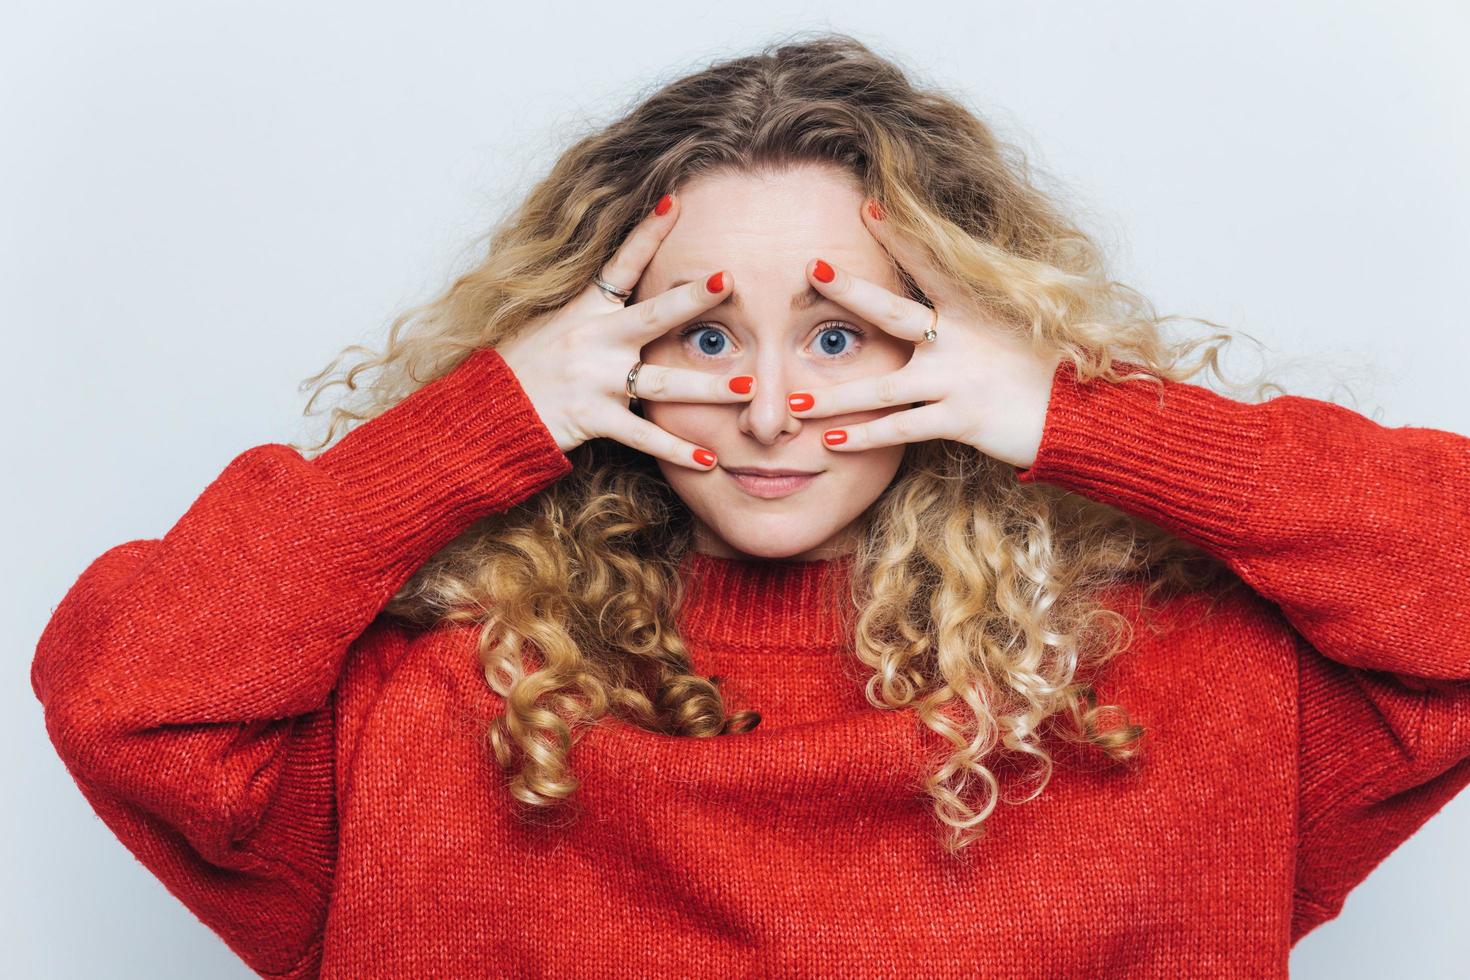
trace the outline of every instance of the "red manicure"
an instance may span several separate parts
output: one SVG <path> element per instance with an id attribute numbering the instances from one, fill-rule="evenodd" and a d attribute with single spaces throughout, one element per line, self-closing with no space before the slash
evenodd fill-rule
<path id="1" fill-rule="evenodd" d="M 714 464 L 716 460 L 715 455 L 706 449 L 699 448 L 694 450 L 692 455 L 696 462 L 706 466 L 710 466 Z"/>
<path id="2" fill-rule="evenodd" d="M 803 411 L 812 407 L 814 403 L 814 398 L 811 394 L 803 392 L 795 392 L 788 395 L 788 403 L 792 411 Z"/>
<path id="3" fill-rule="evenodd" d="M 750 392 L 754 380 L 753 376 L 740 376 L 729 379 L 729 388 L 736 393 L 745 394 Z"/>
<path id="4" fill-rule="evenodd" d="M 816 262 L 813 273 L 818 280 L 829 284 L 833 279 L 835 275 L 834 271 L 830 265 L 819 258 Z"/>
<path id="5" fill-rule="evenodd" d="M 653 213 L 659 216 L 666 214 L 672 206 L 672 197 L 668 194 L 664 194 L 657 203 Z"/>
<path id="6" fill-rule="evenodd" d="M 712 293 L 720 293 L 723 289 L 723 272 L 717 272 L 709 277 L 706 284 L 708 292 Z"/>
<path id="7" fill-rule="evenodd" d="M 887 216 L 881 205 L 875 200 L 869 200 L 869 214 L 876 220 L 882 220 Z"/>
<path id="8" fill-rule="evenodd" d="M 848 439 L 845 430 L 839 429 L 834 429 L 824 433 L 824 441 L 829 445 L 835 445 L 843 443 Z"/>

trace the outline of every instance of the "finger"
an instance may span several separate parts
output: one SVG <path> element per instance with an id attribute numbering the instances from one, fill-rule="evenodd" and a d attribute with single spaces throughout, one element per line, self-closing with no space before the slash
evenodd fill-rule
<path id="1" fill-rule="evenodd" d="M 819 258 L 807 264 L 807 277 L 818 291 L 892 335 L 917 343 L 921 342 L 934 317 L 931 308 L 894 292 L 886 287 L 854 275 Z"/>
<path id="2" fill-rule="evenodd" d="M 933 389 L 933 381 L 926 383 L 920 375 L 905 367 L 896 371 L 855 379 L 838 384 L 788 393 L 789 412 L 797 418 L 814 418 L 907 405 L 917 402 L 937 401 L 943 394 Z"/>
<path id="3" fill-rule="evenodd" d="M 634 227 L 599 273 L 603 280 L 614 286 L 631 292 L 667 234 L 676 222 L 680 210 L 678 199 L 670 194 L 666 194 Z M 610 301 L 620 306 L 624 304 L 592 282 L 584 293 L 584 297 L 598 298 L 600 306 L 608 306 Z"/>
<path id="4" fill-rule="evenodd" d="M 950 433 L 954 431 L 949 409 L 941 403 L 931 403 L 918 408 L 893 413 L 871 421 L 829 430 L 823 433 L 823 444 L 835 451 L 857 451 L 951 437 Z"/>
<path id="5" fill-rule="evenodd" d="M 715 455 L 705 448 L 677 437 L 651 422 L 629 412 L 621 412 L 610 425 L 610 431 L 606 435 L 636 450 L 678 465 L 701 471 L 708 471 L 714 467 L 716 460 Z"/>
<path id="6" fill-rule="evenodd" d="M 959 300 L 949 280 L 935 269 L 926 252 L 913 240 L 894 226 L 880 205 L 870 199 L 861 210 L 862 220 L 869 231 L 909 275 L 936 307 L 956 306 Z"/>
<path id="7" fill-rule="evenodd" d="M 674 287 L 624 309 L 623 313 L 614 313 L 614 319 L 625 343 L 641 347 L 663 335 L 673 328 L 694 318 L 727 299 L 732 288 L 732 278 L 729 272 L 722 270 Z"/>
<path id="8" fill-rule="evenodd" d="M 749 375 L 726 376 L 688 369 L 645 363 L 639 368 L 634 387 L 637 399 L 650 401 L 721 403 L 746 401 L 752 398 L 755 378 Z"/>

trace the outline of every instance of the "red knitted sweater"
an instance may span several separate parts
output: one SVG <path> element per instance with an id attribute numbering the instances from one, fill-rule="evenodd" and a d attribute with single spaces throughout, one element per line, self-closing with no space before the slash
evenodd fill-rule
<path id="1" fill-rule="evenodd" d="M 1294 941 L 1339 911 L 1347 892 L 1470 780 L 1470 438 L 1429 428 L 1386 428 L 1335 404 L 1290 395 L 1252 406 L 1188 384 L 1078 383 L 1066 362 L 1057 370 L 1038 459 L 1018 480 L 1044 480 L 1141 516 L 1220 556 L 1251 587 L 1226 594 L 1210 617 L 1174 616 L 1184 597 L 1158 613 L 1183 625 L 1163 635 L 1138 627 L 1133 647 L 1104 668 L 1098 692 L 1152 731 L 1141 766 L 1060 767 L 1040 798 L 995 810 L 965 862 L 942 854 L 930 802 L 915 787 L 925 730 L 910 712 L 879 712 L 864 701 L 858 662 L 813 589 L 850 560 L 747 562 L 693 554 L 685 570 L 701 573 L 683 621 L 696 671 L 723 676 L 737 703 L 763 713 L 755 732 L 700 740 L 653 735 L 617 721 L 597 726 L 572 751 L 584 809 L 569 827 L 530 829 L 508 812 L 502 777 L 475 742 L 500 705 L 476 665 L 472 627 L 411 634 L 376 615 L 414 569 L 476 519 L 529 497 L 571 469 L 498 352 L 485 349 L 309 461 L 284 444 L 259 445 L 236 456 L 162 539 L 121 543 L 91 562 L 59 604 L 39 641 L 31 674 L 52 741 L 88 802 L 133 854 L 258 973 L 284 977 L 577 975 L 1284 976 Z"/>

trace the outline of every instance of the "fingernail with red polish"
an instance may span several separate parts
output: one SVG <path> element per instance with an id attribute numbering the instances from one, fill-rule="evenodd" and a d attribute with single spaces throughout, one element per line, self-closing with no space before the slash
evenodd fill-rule
<path id="1" fill-rule="evenodd" d="M 830 265 L 819 258 L 816 262 L 813 272 L 815 278 L 825 283 L 830 283 L 833 279 L 835 275 L 834 271 Z"/>
<path id="2" fill-rule="evenodd" d="M 803 392 L 795 392 L 788 395 L 788 403 L 792 411 L 803 411 L 812 407 L 814 403 L 814 398 L 811 394 Z"/>
<path id="3" fill-rule="evenodd" d="M 672 205 L 672 197 L 668 194 L 664 194 L 659 200 L 653 212 L 659 216 L 666 214 L 670 209 Z"/>
<path id="4" fill-rule="evenodd" d="M 707 290 L 712 294 L 721 292 L 724 287 L 723 276 L 723 272 L 717 272 L 709 277 L 706 284 Z"/>
<path id="5" fill-rule="evenodd" d="M 827 445 L 835 445 L 843 443 L 848 439 L 845 430 L 839 429 L 834 429 L 824 433 L 824 440 Z"/>
<path id="6" fill-rule="evenodd" d="M 870 200 L 868 205 L 870 215 L 876 220 L 882 220 L 886 217 L 886 213 L 880 204 L 875 200 Z"/>
<path id="7" fill-rule="evenodd" d="M 746 394 L 750 392 L 754 380 L 753 376 L 737 376 L 729 380 L 729 388 L 736 393 L 742 394 Z"/>
<path id="8" fill-rule="evenodd" d="M 695 461 L 706 466 L 713 466 L 716 460 L 716 456 L 711 452 L 702 448 L 697 448 L 692 454 Z"/>

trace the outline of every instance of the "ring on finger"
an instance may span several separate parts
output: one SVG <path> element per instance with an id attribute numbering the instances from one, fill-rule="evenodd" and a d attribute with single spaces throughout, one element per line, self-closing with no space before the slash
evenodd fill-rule
<path id="1" fill-rule="evenodd" d="M 939 315 L 936 307 L 930 307 L 931 313 L 931 321 L 929 327 L 924 331 L 923 338 L 919 343 L 933 343 L 937 338 L 937 326 Z"/>
<path id="2" fill-rule="evenodd" d="M 593 281 L 608 298 L 622 306 L 632 293 L 631 289 L 622 289 L 595 275 Z"/>
<path id="3" fill-rule="evenodd" d="M 636 386 L 638 374 L 643 362 L 638 359 L 628 373 L 625 382 L 625 390 L 629 399 L 629 410 L 638 400 L 636 393 Z"/>

